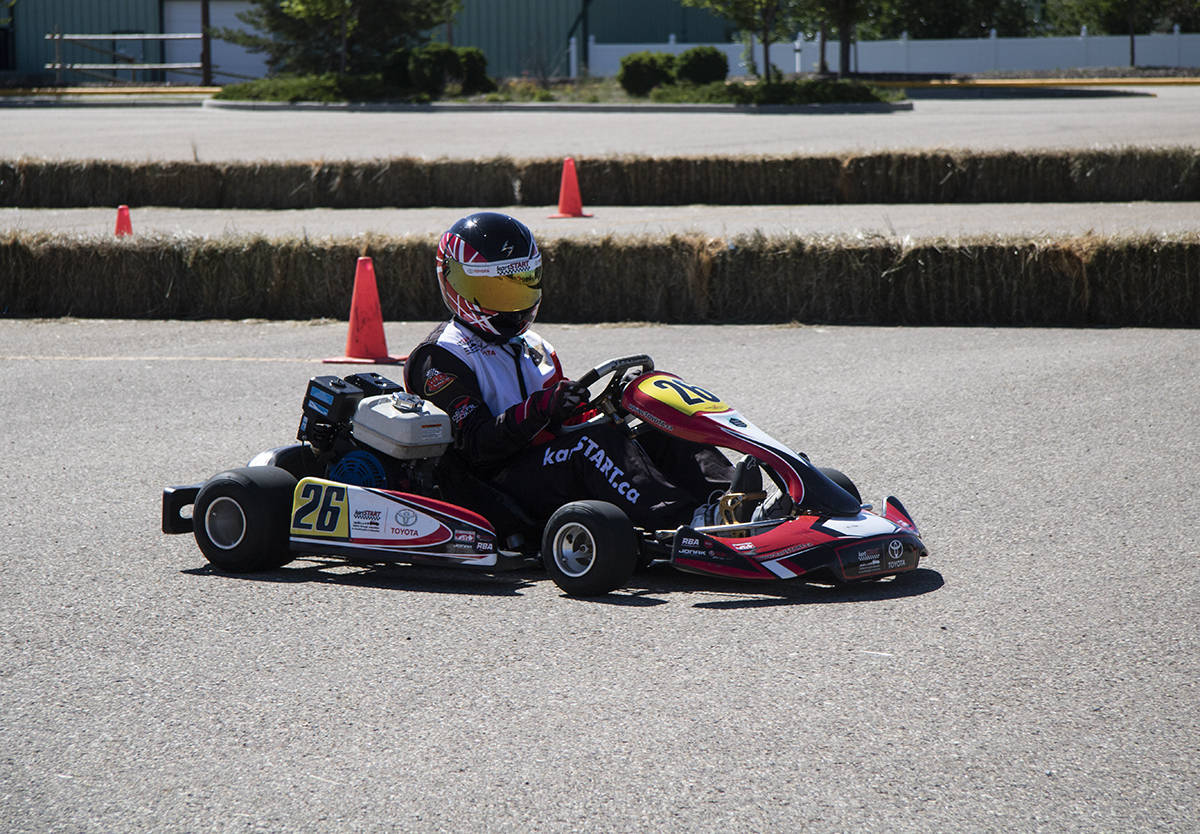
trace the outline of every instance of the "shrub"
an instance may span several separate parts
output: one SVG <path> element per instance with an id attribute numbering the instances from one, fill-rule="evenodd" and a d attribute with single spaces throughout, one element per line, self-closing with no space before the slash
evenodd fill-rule
<path id="1" fill-rule="evenodd" d="M 409 57 L 408 68 L 411 84 L 420 92 L 435 98 L 440 97 L 450 79 L 461 77 L 460 61 L 458 51 L 444 43 L 432 43 L 414 49 Z"/>
<path id="2" fill-rule="evenodd" d="M 645 98 L 655 87 L 672 82 L 674 75 L 675 57 L 668 53 L 655 53 L 645 51 L 637 53 L 632 53 L 622 58 L 617 78 L 622 88 L 631 95 Z"/>
<path id="3" fill-rule="evenodd" d="M 440 98 L 449 83 L 459 83 L 462 94 L 486 93 L 496 90 L 496 85 L 486 74 L 487 60 L 482 50 L 476 47 L 452 47 L 443 43 L 431 43 L 410 51 L 407 64 L 408 83 L 418 91 L 432 98 Z"/>
<path id="4" fill-rule="evenodd" d="M 728 73 L 728 58 L 722 51 L 712 46 L 698 46 L 689 49 L 679 55 L 676 61 L 675 74 L 680 82 L 702 85 L 724 81 Z"/>
<path id="5" fill-rule="evenodd" d="M 863 83 L 818 79 L 787 82 L 761 82 L 747 85 L 733 84 L 728 87 L 731 100 L 739 104 L 772 105 L 798 105 L 824 103 L 861 103 L 878 102 L 888 100 L 877 89 Z"/>
<path id="6" fill-rule="evenodd" d="M 455 50 L 458 56 L 459 76 L 463 94 L 488 93 L 496 90 L 497 86 L 487 74 L 487 59 L 482 50 L 477 47 L 460 47 Z"/>
<path id="7" fill-rule="evenodd" d="M 657 87 L 651 91 L 650 96 L 652 101 L 663 103 L 731 103 L 733 100 L 725 82 L 721 81 L 717 81 L 701 85 L 687 84 L 668 84 Z"/>
<path id="8" fill-rule="evenodd" d="M 349 101 L 368 101 L 395 97 L 402 92 L 385 83 L 379 75 L 340 75 L 329 73 L 322 75 L 299 76 L 293 75 L 273 76 L 225 86 L 213 97 L 218 99 L 283 102 L 318 102 L 329 103 Z"/>
<path id="9" fill-rule="evenodd" d="M 402 47 L 395 50 L 387 56 L 382 67 L 381 73 L 384 83 L 392 87 L 403 89 L 410 88 L 412 84 L 409 68 L 411 53 L 408 48 Z"/>
<path id="10" fill-rule="evenodd" d="M 554 93 L 531 80 L 525 79 L 506 79 L 496 90 L 485 97 L 487 101 L 499 102 L 512 101 L 529 102 L 527 101 L 546 102 L 557 100 Z"/>

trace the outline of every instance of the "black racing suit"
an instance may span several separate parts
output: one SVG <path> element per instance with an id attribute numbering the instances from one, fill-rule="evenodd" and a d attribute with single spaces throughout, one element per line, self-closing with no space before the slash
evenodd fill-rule
<path id="1" fill-rule="evenodd" d="M 689 521 L 695 508 L 706 501 L 712 491 L 727 488 L 730 475 L 729 463 L 718 451 L 653 433 L 636 442 L 623 429 L 608 422 L 561 434 L 537 409 L 538 397 L 565 377 L 552 345 L 531 331 L 499 345 L 485 340 L 454 319 L 438 326 L 410 355 L 405 367 L 405 385 L 410 392 L 430 400 L 450 415 L 454 441 L 453 452 L 478 476 L 515 500 L 533 518 L 543 523 L 559 506 L 572 500 L 593 499 L 605 500 L 623 509 L 635 525 L 651 529 L 667 529 Z"/>

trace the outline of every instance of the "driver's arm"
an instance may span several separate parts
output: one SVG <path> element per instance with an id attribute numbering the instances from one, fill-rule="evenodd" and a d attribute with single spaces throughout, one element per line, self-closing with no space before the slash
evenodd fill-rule
<path id="1" fill-rule="evenodd" d="M 431 343 L 415 349 L 405 366 L 405 382 L 408 390 L 431 401 L 450 416 L 455 446 L 470 462 L 480 464 L 497 463 L 526 448 L 553 422 L 559 422 L 573 413 L 587 400 L 587 389 L 572 381 L 559 378 L 548 387 L 537 392 L 495 416 L 485 403 L 474 372 L 454 355 Z"/>

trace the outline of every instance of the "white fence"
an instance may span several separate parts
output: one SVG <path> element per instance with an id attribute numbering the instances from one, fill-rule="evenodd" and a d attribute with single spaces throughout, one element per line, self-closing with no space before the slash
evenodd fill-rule
<path id="1" fill-rule="evenodd" d="M 869 73 L 975 73 L 996 70 L 1041 70 L 1129 66 L 1129 36 L 1089 36 L 1083 33 L 1077 37 L 951 39 L 947 40 L 921 40 L 907 39 L 858 42 L 852 46 L 851 71 Z M 1135 55 L 1137 66 L 1200 67 L 1200 34 L 1174 33 L 1140 35 L 1135 37 Z M 616 76 L 623 56 L 642 51 L 680 53 L 699 44 L 676 43 L 673 36 L 666 44 L 603 44 L 589 38 L 589 71 L 592 76 L 607 77 Z M 821 44 L 816 39 L 772 44 L 769 58 L 772 64 L 787 73 L 816 72 Z M 724 52 L 729 59 L 730 75 L 748 75 L 762 60 L 761 42 L 756 41 L 747 57 L 743 44 L 711 44 Z M 840 47 L 837 41 L 826 42 L 826 63 L 834 72 L 838 68 Z M 570 55 L 571 76 L 578 76 L 579 55 L 572 38 Z"/>

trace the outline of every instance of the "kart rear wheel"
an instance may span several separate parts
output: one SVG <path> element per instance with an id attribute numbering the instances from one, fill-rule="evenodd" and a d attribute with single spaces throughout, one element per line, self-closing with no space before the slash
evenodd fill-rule
<path id="1" fill-rule="evenodd" d="M 288 471 L 275 467 L 263 466 L 227 470 L 208 480 L 199 491 L 193 506 L 193 530 L 197 543 L 208 561 L 222 570 L 239 573 L 267 571 L 283 566 L 292 560 L 289 544 L 289 527 L 292 498 L 297 481 Z"/>
<path id="2" fill-rule="evenodd" d="M 542 556 L 547 571 L 557 586 L 569 595 L 578 596 L 602 595 L 623 586 L 633 573 L 637 563 L 637 540 L 632 523 L 621 509 L 607 502 L 587 500 L 565 504 L 552 515 L 543 533 Z"/>

